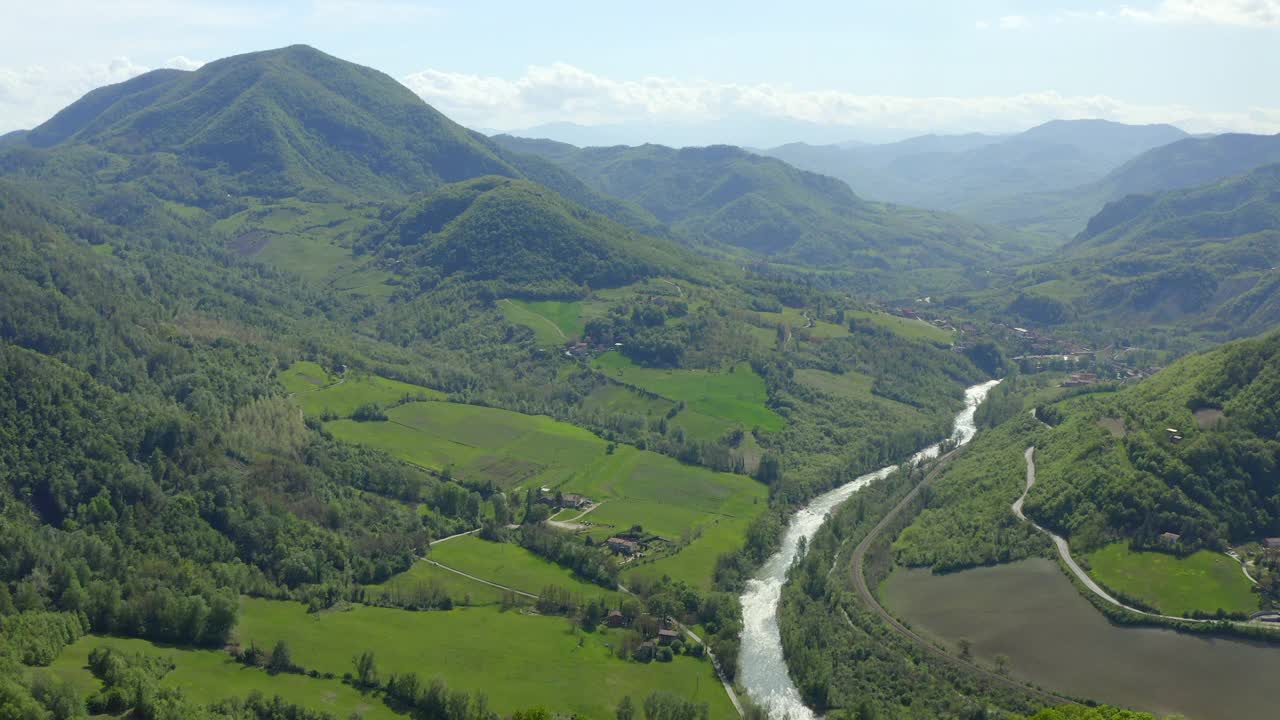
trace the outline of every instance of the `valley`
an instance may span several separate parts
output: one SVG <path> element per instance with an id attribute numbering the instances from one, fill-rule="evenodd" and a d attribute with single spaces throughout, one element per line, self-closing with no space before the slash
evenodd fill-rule
<path id="1" fill-rule="evenodd" d="M 587 147 L 464 128 L 395 77 L 301 44 L 142 73 L 90 91 L 29 130 L 0 139 L 0 720 L 283 720 L 701 720 L 829 717 L 833 720 L 1143 720 L 1176 713 L 1197 720 L 1267 716 L 1280 650 L 1280 333 L 1280 172 L 1272 135 L 1192 135 L 1174 126 L 1058 119 L 1017 134 L 928 135 L 877 145 Z"/>

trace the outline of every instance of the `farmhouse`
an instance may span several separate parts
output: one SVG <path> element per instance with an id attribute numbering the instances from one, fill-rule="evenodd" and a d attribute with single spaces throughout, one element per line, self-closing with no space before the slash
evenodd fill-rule
<path id="1" fill-rule="evenodd" d="M 658 643 L 661 645 L 669 645 L 679 638 L 679 632 L 672 629 L 664 629 L 666 628 L 658 630 Z"/>
<path id="2" fill-rule="evenodd" d="M 1280 537 L 1275 537 L 1273 538 L 1268 538 L 1264 539 L 1264 546 L 1268 549 L 1280 549 Z"/>
<path id="3" fill-rule="evenodd" d="M 1161 541 L 1167 544 L 1176 544 L 1180 539 L 1181 535 L 1171 532 L 1165 532 L 1160 535 Z"/>
<path id="4" fill-rule="evenodd" d="M 623 627 L 625 624 L 625 618 L 621 611 L 615 609 L 608 612 L 605 619 L 606 626 L 613 628 Z"/>
<path id="5" fill-rule="evenodd" d="M 606 543 L 610 550 L 618 554 L 632 556 L 638 554 L 641 550 L 641 546 L 634 541 L 615 536 L 607 539 Z"/>

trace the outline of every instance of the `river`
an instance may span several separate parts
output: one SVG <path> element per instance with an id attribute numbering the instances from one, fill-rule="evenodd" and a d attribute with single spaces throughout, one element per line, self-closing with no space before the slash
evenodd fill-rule
<path id="1" fill-rule="evenodd" d="M 888 475 L 899 467 L 894 465 L 869 473 L 816 498 L 794 514 L 789 523 L 780 550 L 772 556 L 748 584 L 741 598 L 743 613 L 738 679 L 752 699 L 767 710 L 772 719 L 813 720 L 817 717 L 803 702 L 790 677 L 783 655 L 777 613 L 782 588 L 802 537 L 807 542 L 824 523 L 829 513 L 865 486 Z M 977 407 L 999 381 L 991 381 L 965 389 L 965 409 L 956 416 L 951 439 L 962 445 L 968 443 L 976 433 L 974 418 Z M 913 454 L 909 462 L 916 463 L 939 456 L 940 443 Z"/>

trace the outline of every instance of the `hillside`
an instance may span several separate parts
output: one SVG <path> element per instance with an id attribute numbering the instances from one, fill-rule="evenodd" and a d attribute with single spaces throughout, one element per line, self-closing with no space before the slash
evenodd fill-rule
<path id="1" fill-rule="evenodd" d="M 1015 197 L 1067 189 L 1094 182 L 1132 158 L 1148 150 L 1186 138 L 1187 134 L 1169 125 L 1132 126 L 1098 120 L 1054 121 L 1012 136 L 969 135 L 944 137 L 926 136 L 887 145 L 856 147 L 783 146 L 765 152 L 802 168 L 831 175 L 847 182 L 856 193 L 865 197 L 963 214 L 979 221 L 1031 227 L 1033 223 L 1013 223 L 1002 209 Z"/>
<path id="2" fill-rule="evenodd" d="M 390 219 L 386 231 L 360 248 L 373 251 L 403 275 L 409 275 L 422 285 L 421 271 L 440 279 L 455 276 L 462 280 L 499 281 L 510 294 L 577 294 L 583 286 L 614 287 L 656 275 L 688 277 L 695 262 L 691 252 L 670 242 L 641 237 L 601 215 L 589 211 L 542 186 L 529 181 L 490 176 L 444 186 L 411 201 Z"/>
<path id="3" fill-rule="evenodd" d="M 1240 337 L 1264 331 L 1280 321 L 1280 278 L 1274 270 L 1280 261 L 1280 166 L 1271 165 L 1241 176 L 1196 189 L 1173 191 L 1156 195 L 1134 195 L 1108 205 L 1090 221 L 1086 231 L 1061 250 L 1061 259 L 1024 268 L 1014 282 L 984 296 L 992 303 L 1019 296 L 1010 309 L 1029 322 L 1054 324 L 1076 320 L 1096 320 L 1120 327 L 1175 325 L 1199 329 L 1219 336 Z"/>
<path id="4" fill-rule="evenodd" d="M 876 270 L 967 267 L 1025 253 L 1028 248 L 1017 235 L 987 228 L 954 217 L 864 201 L 835 179 L 797 169 L 783 162 L 727 146 L 675 149 L 655 145 L 581 149 L 560 143 L 500 136 L 494 139 L 510 150 L 538 154 L 565 167 L 600 192 L 634 202 L 671 227 L 676 235 L 697 243 L 718 243 L 738 247 L 784 262 Z"/>
<path id="5" fill-rule="evenodd" d="M 1121 199 L 1131 194 L 1145 194 L 1197 187 L 1248 172 L 1264 165 L 1280 162 L 1280 136 L 1224 134 L 1205 138 L 1188 138 L 1152 149 L 1135 157 L 1095 182 L 1067 190 L 1043 193 L 1031 193 L 998 200 L 974 209 L 975 214 L 1005 225 L 1043 231 L 1071 237 L 1082 230 L 1088 220 L 1109 202 Z"/>

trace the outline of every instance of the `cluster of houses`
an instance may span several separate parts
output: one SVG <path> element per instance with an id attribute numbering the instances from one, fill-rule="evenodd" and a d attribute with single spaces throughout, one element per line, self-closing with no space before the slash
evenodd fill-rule
<path id="1" fill-rule="evenodd" d="M 1092 372 L 1081 372 L 1072 372 L 1066 381 L 1062 382 L 1060 387 L 1078 387 L 1092 385 L 1098 383 L 1098 376 Z"/>

